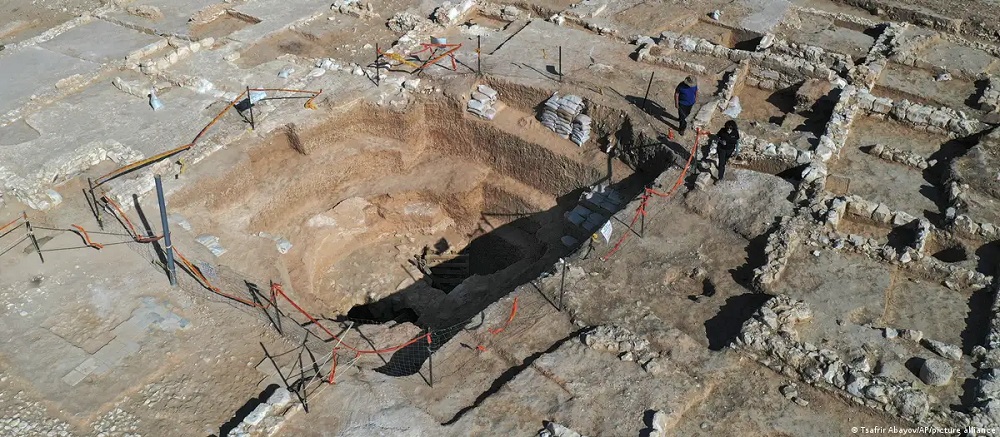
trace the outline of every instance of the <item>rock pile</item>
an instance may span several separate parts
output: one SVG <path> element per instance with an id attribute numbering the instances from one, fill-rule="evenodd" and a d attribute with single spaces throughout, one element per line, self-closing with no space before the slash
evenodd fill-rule
<path id="1" fill-rule="evenodd" d="M 638 363 L 645 371 L 655 374 L 662 370 L 661 364 L 657 360 L 659 354 L 651 350 L 649 340 L 640 337 L 625 328 L 609 325 L 603 325 L 591 329 L 581 334 L 581 339 L 584 344 L 594 350 L 616 354 L 620 360 Z"/>
<path id="2" fill-rule="evenodd" d="M 991 75 L 988 80 L 988 84 L 978 102 L 982 110 L 989 112 L 996 112 L 1000 111 L 1000 81 Z"/>
<path id="3" fill-rule="evenodd" d="M 590 137 L 590 117 L 583 114 L 586 107 L 581 97 L 574 95 L 570 95 L 560 98 L 556 92 L 545 102 L 543 112 L 539 117 L 541 124 L 565 138 L 570 139 L 575 143 L 582 146 Z"/>
<path id="4" fill-rule="evenodd" d="M 392 31 L 401 33 L 408 32 L 417 28 L 421 24 L 426 22 L 428 20 L 417 16 L 408 12 L 400 12 L 391 17 L 387 22 L 386 25 Z"/>
<path id="5" fill-rule="evenodd" d="M 966 114 L 947 107 L 935 107 L 911 102 L 905 98 L 895 101 L 885 97 L 877 97 L 863 90 L 856 94 L 857 105 L 861 110 L 878 117 L 890 117 L 921 130 L 937 133 L 954 135 L 960 137 L 966 137 L 983 129 L 983 124 L 977 120 L 971 118 Z"/>
<path id="6" fill-rule="evenodd" d="M 372 4 L 358 0 L 337 0 L 331 5 L 331 9 L 343 14 L 349 15 L 360 18 L 369 18 L 378 16 L 378 14 L 374 12 Z"/>
<path id="7" fill-rule="evenodd" d="M 498 92 L 487 85 L 479 85 L 476 91 L 471 92 L 471 98 L 468 102 L 467 107 L 468 112 L 472 113 L 480 117 L 488 120 L 492 120 L 500 109 L 498 99 Z"/>
<path id="8" fill-rule="evenodd" d="M 539 432 L 538 437 L 586 437 L 565 426 L 554 422 L 549 421 L 545 423 L 545 428 Z"/>
<path id="9" fill-rule="evenodd" d="M 765 262 L 761 266 L 754 270 L 755 286 L 762 290 L 767 290 L 769 286 L 777 281 L 783 273 L 789 259 L 801 239 L 799 230 L 802 226 L 801 220 L 791 217 L 785 217 L 780 220 L 781 227 L 769 235 L 765 247 Z"/>
<path id="10" fill-rule="evenodd" d="M 455 6 L 452 2 L 448 1 L 443 2 L 440 7 L 436 8 L 432 14 L 432 19 L 437 23 L 446 25 L 455 24 L 460 21 L 463 16 L 476 5 L 475 0 L 464 0 Z"/>

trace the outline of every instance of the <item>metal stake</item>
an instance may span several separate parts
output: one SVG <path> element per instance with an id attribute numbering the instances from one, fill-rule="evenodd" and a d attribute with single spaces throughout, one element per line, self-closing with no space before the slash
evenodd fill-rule
<path id="1" fill-rule="evenodd" d="M 251 129 L 255 131 L 255 126 L 253 110 L 254 102 L 253 104 L 252 98 L 249 87 L 246 87 L 247 99 L 249 107 L 250 119 Z"/>
<path id="2" fill-rule="evenodd" d="M 558 51 L 558 63 L 559 81 L 562 82 L 563 80 L 562 57 L 562 48 L 563 47 L 559 46 Z"/>
<path id="3" fill-rule="evenodd" d="M 94 193 L 94 186 L 91 178 L 88 178 L 89 192 L 90 197 L 89 201 L 92 201 L 94 206 L 95 214 L 100 229 L 104 230 L 103 220 L 101 212 L 102 208 L 97 199 Z"/>
<path id="4" fill-rule="evenodd" d="M 161 177 L 158 173 L 154 178 L 160 212 L 163 231 L 167 264 L 168 276 L 171 287 L 177 286 L 175 265 L 170 236 L 169 226 L 162 184 Z"/>
<path id="5" fill-rule="evenodd" d="M 646 92 L 644 97 L 642 109 L 645 112 L 647 108 L 648 98 L 650 91 L 652 82 L 655 75 L 655 71 L 653 72 L 652 72 L 648 83 Z"/>
<path id="6" fill-rule="evenodd" d="M 25 223 L 28 235 L 32 242 L 35 249 L 39 256 L 42 263 L 44 263 L 44 258 L 41 251 L 37 240 L 33 232 L 33 229 L 27 217 L 26 212 L 22 212 L 22 216 Z"/>
<path id="7" fill-rule="evenodd" d="M 434 385 L 433 368 L 433 359 L 432 350 L 430 345 L 427 346 L 428 355 L 429 369 L 429 374 L 430 386 L 432 389 Z"/>
<path id="8" fill-rule="evenodd" d="M 561 283 L 560 288 L 559 311 L 563 311 L 564 306 L 563 305 L 565 286 L 565 282 L 567 270 L 567 265 L 565 259 L 561 259 L 562 263 Z"/>
<path id="9" fill-rule="evenodd" d="M 379 45 L 380 44 L 376 43 L 375 48 L 375 68 L 376 72 L 375 77 L 376 86 L 380 88 L 380 50 Z"/>
<path id="10" fill-rule="evenodd" d="M 273 281 L 271 281 L 270 293 L 271 295 L 271 306 L 275 309 L 275 313 L 276 327 L 279 333 L 279 334 L 283 334 L 281 324 L 281 317 L 282 315 L 277 305 L 276 294 Z"/>
<path id="11" fill-rule="evenodd" d="M 481 36 L 477 36 L 477 71 L 480 76 L 482 75 L 481 62 L 482 51 L 481 50 Z"/>

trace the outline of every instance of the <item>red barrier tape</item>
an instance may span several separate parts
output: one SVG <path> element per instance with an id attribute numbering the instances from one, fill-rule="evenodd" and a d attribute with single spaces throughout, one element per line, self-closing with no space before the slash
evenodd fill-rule
<path id="1" fill-rule="evenodd" d="M 668 197 L 674 194 L 683 183 L 689 169 L 699 146 L 701 136 L 708 135 L 697 128 L 695 140 L 688 159 L 685 165 L 672 188 L 668 192 L 664 193 L 651 188 L 646 188 L 642 195 L 642 199 L 628 228 L 632 228 L 641 216 L 646 216 L 646 208 L 649 198 L 653 195 L 664 198 Z M 626 231 L 607 254 L 602 257 L 602 261 L 606 261 L 617 252 L 620 250 L 624 242 L 628 239 L 631 233 Z"/>
<path id="2" fill-rule="evenodd" d="M 518 310 L 518 297 L 515 297 L 513 301 L 511 313 L 502 327 L 490 330 L 489 332 L 494 335 L 500 334 L 502 332 L 508 327 L 515 317 Z"/>
<path id="3" fill-rule="evenodd" d="M 86 245 L 94 248 L 98 250 L 102 249 L 104 246 L 96 242 L 92 242 L 87 231 L 83 227 L 73 224 L 71 226 L 76 229 L 83 239 Z"/>
<path id="4" fill-rule="evenodd" d="M 126 224 L 132 237 L 136 242 L 143 243 L 151 243 L 160 240 L 162 236 L 145 237 L 140 235 L 131 221 L 124 212 L 122 208 L 113 200 L 109 197 L 103 195 L 102 200 L 109 204 L 114 208 L 118 215 Z"/>

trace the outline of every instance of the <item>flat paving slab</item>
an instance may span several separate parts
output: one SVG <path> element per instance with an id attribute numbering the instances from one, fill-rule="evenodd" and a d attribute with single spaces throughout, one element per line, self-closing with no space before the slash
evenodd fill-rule
<path id="1" fill-rule="evenodd" d="M 91 143 L 113 140 L 146 156 L 152 155 L 189 142 L 201 127 L 215 115 L 203 110 L 216 100 L 183 88 L 173 88 L 159 95 L 166 107 L 158 111 L 153 111 L 146 100 L 122 93 L 107 83 L 98 83 L 80 92 L 70 96 L 28 117 L 27 122 L 42 135 L 36 140 L 0 149 L 0 160 L 9 170 L 23 177 L 33 175 L 46 168 L 61 167 L 88 150 Z"/>
<path id="2" fill-rule="evenodd" d="M 140 0 L 129 4 L 130 7 L 147 6 L 153 6 L 159 9 L 164 17 L 154 20 L 129 14 L 123 11 L 109 14 L 109 17 L 130 24 L 155 30 L 157 33 L 184 36 L 190 36 L 191 31 L 189 20 L 197 12 L 211 5 L 221 3 L 216 0 Z"/>
<path id="3" fill-rule="evenodd" d="M 3 79 L 0 83 L 0 114 L 4 114 L 19 108 L 28 102 L 32 96 L 54 87 L 59 80 L 76 74 L 83 74 L 97 71 L 99 67 L 96 63 L 60 53 L 54 52 L 40 47 L 32 46 L 0 54 L 0 75 Z"/>
<path id="4" fill-rule="evenodd" d="M 55 52 L 93 62 L 104 63 L 117 59 L 123 59 L 128 54 L 156 43 L 163 38 L 146 34 L 102 20 L 95 20 L 69 30 L 40 45 Z"/>

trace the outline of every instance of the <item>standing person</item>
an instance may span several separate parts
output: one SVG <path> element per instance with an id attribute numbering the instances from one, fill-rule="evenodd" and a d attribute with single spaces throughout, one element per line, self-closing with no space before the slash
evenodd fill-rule
<path id="1" fill-rule="evenodd" d="M 678 110 L 679 132 L 680 135 L 685 135 L 687 124 L 687 118 L 689 117 L 693 107 L 696 102 L 696 97 L 698 89 L 697 84 L 697 80 L 692 76 L 688 76 L 676 87 L 675 94 L 675 106 Z"/>
<path id="2" fill-rule="evenodd" d="M 728 120 L 716 135 L 717 150 L 719 158 L 719 181 L 723 180 L 727 164 L 730 158 L 738 153 L 740 137 L 737 124 L 734 120 Z"/>

